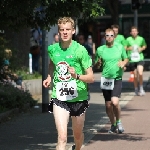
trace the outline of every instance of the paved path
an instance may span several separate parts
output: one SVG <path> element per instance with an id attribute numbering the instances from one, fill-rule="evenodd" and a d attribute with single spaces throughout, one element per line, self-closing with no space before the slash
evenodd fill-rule
<path id="1" fill-rule="evenodd" d="M 132 144 L 137 145 L 133 143 L 134 139 L 134 136 L 136 136 L 135 138 L 141 137 L 141 139 L 145 138 L 149 138 L 146 131 L 149 127 L 147 123 L 150 113 L 148 108 L 150 104 L 146 102 L 149 100 L 146 98 L 150 97 L 149 93 L 144 97 L 137 97 L 138 101 L 136 103 L 135 98 L 132 92 L 133 88 L 124 80 L 123 86 L 125 89 L 122 94 L 120 102 L 121 106 L 124 107 L 127 105 L 126 109 L 123 109 L 122 120 L 124 124 L 126 130 L 125 134 L 119 135 L 115 135 L 115 136 L 107 134 L 106 131 L 109 125 L 107 125 L 109 122 L 108 118 L 105 112 L 104 100 L 100 91 L 99 86 L 99 75 L 95 74 L 96 78 L 96 82 L 90 85 L 91 87 L 91 95 L 90 106 L 86 114 L 86 119 L 84 131 L 85 133 L 85 145 L 90 141 L 91 142 L 82 149 L 89 150 L 96 149 L 92 147 L 106 149 L 101 147 L 101 143 L 105 144 L 111 142 L 119 141 L 118 137 L 125 136 L 125 138 L 129 140 L 120 140 L 120 142 L 117 142 L 113 145 L 121 145 L 123 141 L 127 141 Z M 55 150 L 56 143 L 57 139 L 57 134 L 54 122 L 53 115 L 48 113 L 41 113 L 41 108 L 37 109 L 33 109 L 29 112 L 20 114 L 14 117 L 7 122 L 0 124 L 0 150 Z M 71 126 L 71 122 L 69 122 L 68 127 L 68 141 L 67 150 L 70 150 L 70 148 L 73 143 L 73 139 Z M 134 126 L 128 122 L 135 120 Z M 138 111 L 138 116 L 133 117 L 131 116 L 137 113 L 134 113 Z M 134 97 L 134 101 L 129 102 L 133 97 Z M 135 118 L 139 116 L 141 119 Z M 125 87 L 129 88 L 127 91 Z M 142 116 L 147 115 L 146 118 Z M 146 150 L 150 150 L 150 149 L 143 149 Z M 141 140 L 136 140 L 137 142 Z M 139 126 L 139 128 L 135 127 Z M 107 150 L 110 148 L 106 148 Z M 119 148 L 115 148 L 116 150 Z M 137 129 L 138 131 L 134 130 Z M 128 78 L 128 73 L 127 76 Z M 131 137 L 130 135 L 131 132 Z"/>
<path id="2" fill-rule="evenodd" d="M 95 135 L 92 139 L 88 141 L 88 145 L 86 142 L 82 150 L 120 150 L 118 149 L 125 150 L 150 150 L 150 118 L 150 93 L 147 93 L 147 95 L 143 97 L 135 96 L 122 110 L 122 121 L 124 125 L 126 131 L 122 134 L 108 134 L 107 132 L 110 126 L 110 124 L 109 123 L 105 125 L 102 129 L 95 133 Z"/>

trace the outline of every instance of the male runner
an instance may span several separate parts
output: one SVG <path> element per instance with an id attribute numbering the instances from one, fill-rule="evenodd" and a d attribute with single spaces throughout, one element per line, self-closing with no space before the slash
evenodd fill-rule
<path id="1" fill-rule="evenodd" d="M 126 41 L 123 35 L 117 33 L 119 33 L 119 26 L 114 24 L 115 25 L 111 25 L 111 27 L 113 30 L 115 34 L 115 38 L 114 41 L 123 45 L 124 46 L 126 46 Z"/>
<path id="2" fill-rule="evenodd" d="M 120 115 L 121 111 L 119 103 L 119 98 L 121 95 L 122 82 L 123 68 L 126 64 L 128 61 L 125 49 L 124 48 L 121 44 L 115 43 L 114 45 L 114 40 L 115 36 L 114 31 L 111 29 L 106 29 L 105 34 L 106 41 L 106 45 L 105 45 L 98 47 L 96 54 L 96 65 L 101 65 L 102 63 L 102 69 L 101 86 L 102 92 L 105 100 L 106 112 L 110 120 L 111 124 L 112 124 L 110 130 L 107 132 L 111 133 L 115 133 L 118 128 L 118 132 L 120 133 L 124 132 L 124 128 L 123 127 L 120 119 Z"/>
<path id="3" fill-rule="evenodd" d="M 72 119 L 72 126 L 74 138 L 75 146 L 75 150 L 80 150 L 84 139 L 83 131 L 85 116 L 85 112 L 89 105 L 88 100 L 87 83 L 91 83 L 94 82 L 93 72 L 91 67 L 92 65 L 92 61 L 87 51 L 83 46 L 76 42 L 72 40 L 72 37 L 75 32 L 75 24 L 73 19 L 69 17 L 63 17 L 58 20 L 58 29 L 60 38 L 60 42 L 49 46 L 48 49 L 48 53 L 51 60 L 50 67 L 51 72 L 54 67 L 53 78 L 53 84 L 54 84 L 52 93 L 51 98 L 52 98 L 49 105 L 49 112 L 53 112 L 56 126 L 58 133 L 58 137 L 57 150 L 65 150 L 66 145 L 67 141 L 67 126 L 69 119 L 70 115 Z M 44 87 L 48 87 L 51 81 L 51 77 L 52 76 L 48 75 L 47 79 L 43 81 Z"/>
<path id="4" fill-rule="evenodd" d="M 139 95 L 141 96 L 145 95 L 145 92 L 143 88 L 143 78 L 144 62 L 144 56 L 142 52 L 146 49 L 147 46 L 144 38 L 138 35 L 138 31 L 137 27 L 133 26 L 132 28 L 131 26 L 131 33 L 130 31 L 131 36 L 126 39 L 127 42 L 126 43 L 127 49 L 126 47 L 128 57 L 130 58 L 129 63 L 130 61 L 130 67 L 131 71 L 134 71 L 134 81 L 135 95 Z M 138 76 L 139 78 L 139 89 L 138 86 Z"/>

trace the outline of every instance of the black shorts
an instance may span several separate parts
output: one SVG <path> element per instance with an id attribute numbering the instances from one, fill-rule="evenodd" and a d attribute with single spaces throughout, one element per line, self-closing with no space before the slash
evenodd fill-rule
<path id="1" fill-rule="evenodd" d="M 138 68 L 136 67 L 140 65 L 144 67 L 144 61 L 140 61 L 138 62 L 130 62 L 129 65 L 130 71 L 134 71 L 136 69 Z"/>
<path id="2" fill-rule="evenodd" d="M 55 98 L 52 98 L 50 102 L 48 108 L 48 110 L 51 114 L 53 111 L 53 105 L 56 105 L 60 107 L 66 109 L 64 110 L 69 111 L 71 117 L 72 116 L 81 116 L 86 110 L 89 106 L 88 100 L 81 101 L 75 102 L 71 102 L 61 101 Z"/>
<path id="3" fill-rule="evenodd" d="M 114 86 L 113 90 L 106 90 L 102 89 L 102 91 L 105 101 L 111 101 L 112 96 L 113 97 L 117 97 L 120 98 L 122 89 L 122 80 L 115 80 L 114 82 Z"/>

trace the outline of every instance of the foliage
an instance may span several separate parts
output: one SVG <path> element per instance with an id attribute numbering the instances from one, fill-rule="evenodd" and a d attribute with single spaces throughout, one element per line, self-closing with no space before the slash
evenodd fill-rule
<path id="1" fill-rule="evenodd" d="M 3 60 L 5 56 L 5 52 L 4 51 L 8 46 L 8 42 L 4 37 L 0 36 L 0 66 L 2 66 Z"/>
<path id="2" fill-rule="evenodd" d="M 42 78 L 41 74 L 40 74 L 37 72 L 36 72 L 33 74 L 29 74 L 29 69 L 26 67 L 20 67 L 22 68 L 14 72 L 18 75 L 21 76 L 23 80 L 37 79 Z"/>
<path id="3" fill-rule="evenodd" d="M 38 102 L 34 100 L 31 95 L 28 91 L 24 91 L 14 87 L 15 86 L 9 85 L 4 85 L 0 84 L 0 111 L 4 111 L 14 109 L 12 108 L 17 108 L 21 109 L 23 108 L 25 104 L 30 104 L 30 107 L 34 106 L 34 105 Z"/>
<path id="4" fill-rule="evenodd" d="M 3 63 L 4 59 L 8 59 L 10 63 L 11 69 L 14 70 L 14 71 L 19 69 L 20 67 L 21 69 L 22 59 L 20 58 L 18 58 L 16 54 L 18 53 L 18 50 L 10 47 L 9 45 L 10 45 L 9 41 L 5 39 L 5 37 L 1 35 L 0 36 L 0 69 L 3 65 Z"/>
<path id="5" fill-rule="evenodd" d="M 6 28 L 7 27 L 18 30 L 21 28 L 33 26 L 36 21 L 41 27 L 47 27 L 47 28 L 57 23 L 57 19 L 62 16 L 71 16 L 77 18 L 81 17 L 85 19 L 94 18 L 99 16 L 103 14 L 104 10 L 101 6 L 101 4 L 103 0 L 35 0 L 28 0 L 24 1 L 18 0 L 19 1 L 13 0 L 9 1 L 3 0 L 1 0 L 0 7 L 0 21 L 1 19 L 0 29 Z M 37 8 L 39 9 L 34 9 Z"/>

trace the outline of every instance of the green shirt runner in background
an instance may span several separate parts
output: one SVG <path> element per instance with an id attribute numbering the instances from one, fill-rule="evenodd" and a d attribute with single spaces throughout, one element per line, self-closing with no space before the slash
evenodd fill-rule
<path id="1" fill-rule="evenodd" d="M 122 44 L 124 46 L 126 46 L 126 41 L 123 35 L 119 34 L 115 37 L 114 42 L 117 43 L 115 42 Z"/>
<path id="2" fill-rule="evenodd" d="M 80 81 L 82 80 L 77 80 L 71 77 L 71 74 L 68 73 L 68 71 L 67 67 L 69 66 L 74 67 L 77 73 L 80 74 L 85 74 L 84 70 L 85 70 L 92 66 L 92 61 L 88 54 L 86 49 L 78 43 L 74 41 L 72 41 L 72 43 L 70 47 L 66 49 L 62 49 L 60 45 L 60 43 L 58 43 L 48 46 L 48 53 L 51 60 L 54 64 L 56 66 L 54 70 L 54 74 L 53 82 L 54 86 L 52 92 L 51 98 L 56 98 L 60 100 L 66 101 L 69 102 L 73 102 L 86 100 L 88 99 L 87 84 L 87 83 Z M 58 98 L 58 94 L 61 98 L 60 99 Z"/>
<path id="3" fill-rule="evenodd" d="M 140 36 L 137 36 L 135 39 L 131 36 L 127 38 L 126 41 L 126 46 L 128 47 L 136 45 L 140 47 L 145 46 L 147 45 L 144 38 Z M 128 57 L 130 62 L 138 62 L 136 61 L 132 61 L 131 59 L 131 55 L 132 51 L 130 50 L 128 50 L 127 53 Z M 142 52 L 140 52 L 140 60 L 138 61 L 144 60 L 144 56 Z"/>
<path id="4" fill-rule="evenodd" d="M 118 66 L 118 62 L 128 58 L 127 57 L 126 52 L 124 48 L 121 44 L 116 43 L 110 48 L 109 48 L 105 45 L 101 46 L 97 49 L 96 56 L 96 63 L 100 57 L 101 61 L 102 59 L 102 76 L 108 78 L 112 78 L 117 80 L 122 79 L 123 71 L 123 69 L 122 68 Z"/>

